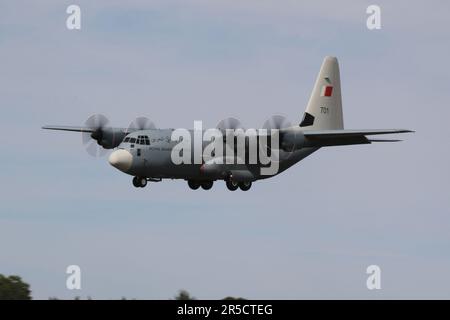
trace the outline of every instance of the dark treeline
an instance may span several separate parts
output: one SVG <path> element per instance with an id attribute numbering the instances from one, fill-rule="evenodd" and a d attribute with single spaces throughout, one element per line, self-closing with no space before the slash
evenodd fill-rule
<path id="1" fill-rule="evenodd" d="M 0 300 L 32 300 L 30 285 L 22 280 L 20 276 L 15 275 L 7 276 L 0 274 Z M 190 294 L 187 290 L 182 289 L 172 298 L 175 300 L 195 300 L 196 298 Z M 245 300 L 239 297 L 237 298 L 229 296 L 222 300 Z M 73 300 L 80 300 L 83 299 L 79 296 L 75 296 Z M 58 297 L 49 297 L 49 300 L 58 300 Z M 87 295 L 86 300 L 92 300 L 93 298 Z M 122 297 L 121 300 L 126 300 L 126 297 Z"/>

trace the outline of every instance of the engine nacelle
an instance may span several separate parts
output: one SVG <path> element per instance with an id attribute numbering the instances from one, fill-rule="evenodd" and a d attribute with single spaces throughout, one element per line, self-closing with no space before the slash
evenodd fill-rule
<path id="1" fill-rule="evenodd" d="M 99 145 L 106 149 L 112 149 L 116 147 L 122 142 L 126 135 L 122 130 L 116 130 L 108 128 L 104 129 L 100 129 L 92 133 L 91 136 L 94 140 L 96 140 Z"/>
<path id="2" fill-rule="evenodd" d="M 297 130 L 293 129 L 282 133 L 281 140 L 281 147 L 284 151 L 289 152 L 293 151 L 298 150 L 307 146 L 306 138 L 301 130 Z"/>

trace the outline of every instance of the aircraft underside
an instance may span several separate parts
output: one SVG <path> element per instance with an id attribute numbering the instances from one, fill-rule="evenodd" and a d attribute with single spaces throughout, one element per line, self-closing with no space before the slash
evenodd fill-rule
<path id="1" fill-rule="evenodd" d="M 194 190 L 200 189 L 207 190 L 212 188 L 215 181 L 222 180 L 230 191 L 234 191 L 238 189 L 245 191 L 250 189 L 254 181 L 270 178 L 281 173 L 296 163 L 318 150 L 318 148 L 304 148 L 304 149 L 282 154 L 282 160 L 279 161 L 277 173 L 273 175 L 261 175 L 261 165 L 232 164 L 224 165 L 220 170 L 213 173 L 204 172 L 204 164 L 195 164 L 167 165 L 168 162 L 159 153 L 158 158 L 161 163 L 152 163 L 152 153 L 146 154 L 142 153 L 138 158 L 135 150 L 128 150 L 133 156 L 133 165 L 125 172 L 133 176 L 132 183 L 135 187 L 140 188 L 146 187 L 149 182 L 159 182 L 165 179 L 182 179 L 187 181 L 189 187 Z M 164 156 L 168 157 L 169 153 Z"/>

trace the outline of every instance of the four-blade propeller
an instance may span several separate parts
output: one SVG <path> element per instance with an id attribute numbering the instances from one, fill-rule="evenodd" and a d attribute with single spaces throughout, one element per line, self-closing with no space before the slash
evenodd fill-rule
<path id="1" fill-rule="evenodd" d="M 153 121 L 152 121 L 146 117 L 137 117 L 130 123 L 128 127 L 127 132 L 131 132 L 141 130 L 156 129 L 156 127 Z"/>
<path id="2" fill-rule="evenodd" d="M 282 141 L 283 129 L 286 129 L 292 126 L 289 120 L 285 117 L 281 115 L 273 115 L 268 119 L 264 122 L 263 129 L 267 129 L 268 133 L 267 146 L 268 150 L 275 150 L 275 148 L 272 143 L 273 139 L 277 139 L 278 142 L 277 153 L 273 155 L 275 156 L 277 155 L 280 150 L 289 151 L 284 149 L 282 145 Z M 267 153 L 271 152 L 273 151 L 269 151 Z"/>
<path id="3" fill-rule="evenodd" d="M 104 156 L 108 151 L 103 147 L 104 143 L 103 144 L 104 137 L 106 132 L 110 131 L 112 132 L 111 128 L 108 126 L 109 122 L 108 118 L 101 114 L 94 114 L 88 118 L 85 122 L 85 126 L 90 131 L 82 133 L 82 142 L 86 150 L 90 155 L 95 157 L 100 156 Z"/>

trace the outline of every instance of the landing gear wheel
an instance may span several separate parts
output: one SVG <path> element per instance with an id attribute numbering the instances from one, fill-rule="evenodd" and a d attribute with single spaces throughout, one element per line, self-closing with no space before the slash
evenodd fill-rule
<path id="1" fill-rule="evenodd" d="M 142 188 L 146 187 L 147 183 L 147 179 L 145 178 L 138 178 L 139 183 L 141 188 Z"/>
<path id="2" fill-rule="evenodd" d="M 227 188 L 231 191 L 233 191 L 237 190 L 239 186 L 238 183 L 231 180 L 227 180 L 226 183 Z"/>
<path id="3" fill-rule="evenodd" d="M 132 183 L 133 181 L 133 185 L 138 188 L 139 187 L 143 188 L 144 187 L 147 185 L 147 179 L 145 178 L 138 177 L 134 177 Z"/>
<path id="4" fill-rule="evenodd" d="M 196 190 L 200 187 L 200 183 L 196 181 L 190 180 L 188 180 L 188 184 L 189 186 L 192 190 Z"/>
<path id="5" fill-rule="evenodd" d="M 205 181 L 201 183 L 201 185 L 202 189 L 207 190 L 211 189 L 213 185 L 213 181 Z"/>
<path id="6" fill-rule="evenodd" d="M 247 191 L 251 188 L 252 184 L 252 182 L 243 182 L 239 183 L 239 188 L 243 191 Z"/>

